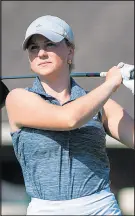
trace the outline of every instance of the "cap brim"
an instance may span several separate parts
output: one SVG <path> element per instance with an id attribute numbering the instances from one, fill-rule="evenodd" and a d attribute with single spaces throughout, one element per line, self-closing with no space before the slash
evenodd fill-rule
<path id="1" fill-rule="evenodd" d="M 38 34 L 42 35 L 47 38 L 51 41 L 55 43 L 57 43 L 63 40 L 65 38 L 63 36 L 56 33 L 52 31 L 46 30 L 44 32 L 38 31 L 39 32 L 34 32 L 27 37 L 25 39 L 23 42 L 22 46 L 24 51 L 25 49 L 26 51 L 27 45 L 27 44 L 29 40 L 31 37 L 32 36 L 36 34 Z"/>

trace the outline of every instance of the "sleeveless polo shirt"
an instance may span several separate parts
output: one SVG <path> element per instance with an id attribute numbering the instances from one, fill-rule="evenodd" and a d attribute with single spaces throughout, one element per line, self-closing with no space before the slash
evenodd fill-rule
<path id="1" fill-rule="evenodd" d="M 109 185 L 109 174 L 110 170 L 109 161 L 106 151 L 106 134 L 101 119 L 102 112 L 100 110 L 94 117 L 81 127 L 73 130 L 65 131 L 56 131 L 44 130 L 33 128 L 24 127 L 17 131 L 11 134 L 14 151 L 18 161 L 19 161 L 22 171 L 25 183 L 26 191 L 30 197 L 48 200 L 68 200 L 82 197 L 90 195 L 100 191 L 108 187 Z M 60 103 L 53 97 L 45 92 L 39 78 L 37 76 L 31 88 L 25 88 L 29 91 L 33 92 L 41 97 L 48 102 L 60 106 Z M 62 106 L 88 93 L 74 81 L 71 77 L 71 91 L 70 100 L 64 104 Z M 40 110 L 36 111 L 40 113 Z"/>

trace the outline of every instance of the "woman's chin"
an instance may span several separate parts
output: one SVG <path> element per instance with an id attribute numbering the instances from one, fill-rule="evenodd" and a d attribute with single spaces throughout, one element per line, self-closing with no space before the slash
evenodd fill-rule
<path id="1" fill-rule="evenodd" d="M 55 71 L 51 69 L 45 69 L 43 70 L 39 70 L 37 73 L 38 75 L 43 76 L 49 76 L 55 74 Z"/>

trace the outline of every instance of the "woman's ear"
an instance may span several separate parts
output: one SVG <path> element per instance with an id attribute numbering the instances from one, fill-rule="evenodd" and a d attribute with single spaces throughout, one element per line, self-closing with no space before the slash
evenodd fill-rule
<path id="1" fill-rule="evenodd" d="M 67 47 L 69 48 L 68 60 L 72 60 L 74 56 L 74 48 L 70 46 L 71 47 Z"/>

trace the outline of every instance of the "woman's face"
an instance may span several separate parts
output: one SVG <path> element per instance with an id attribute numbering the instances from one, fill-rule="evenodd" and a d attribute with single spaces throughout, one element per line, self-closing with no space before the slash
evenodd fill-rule
<path id="1" fill-rule="evenodd" d="M 65 70 L 69 70 L 68 60 L 73 60 L 74 50 L 72 47 L 67 46 L 65 40 L 62 41 L 58 43 L 54 43 L 49 40 L 43 36 L 36 34 L 38 35 L 33 35 L 30 40 L 27 48 L 28 52 L 29 59 L 31 70 L 38 74 L 42 76 L 45 75 L 49 75 L 53 73 L 54 74 L 55 73 L 56 75 L 63 72 Z"/>

